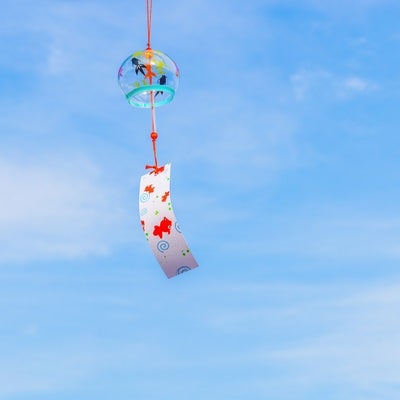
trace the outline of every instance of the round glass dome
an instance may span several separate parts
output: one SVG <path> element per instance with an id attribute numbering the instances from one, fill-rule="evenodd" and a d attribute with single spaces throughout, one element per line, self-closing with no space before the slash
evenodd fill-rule
<path id="1" fill-rule="evenodd" d="M 169 103 L 173 99 L 179 83 L 179 70 L 174 61 L 165 54 L 156 50 L 149 49 L 141 51 L 135 52 L 123 62 L 118 72 L 118 82 L 128 101 L 132 106 L 139 107 L 149 108 L 153 106 L 156 107 Z"/>

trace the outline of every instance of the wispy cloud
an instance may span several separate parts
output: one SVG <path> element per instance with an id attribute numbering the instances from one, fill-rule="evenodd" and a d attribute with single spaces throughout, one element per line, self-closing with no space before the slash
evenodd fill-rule
<path id="1" fill-rule="evenodd" d="M 375 12 L 375 10 L 380 9 L 391 7 L 398 5 L 397 0 L 357 0 L 349 3 L 344 0 L 340 0 L 335 2 L 329 2 L 321 0 L 309 0 L 308 4 L 314 8 L 332 17 L 342 17 L 346 16 L 351 22 L 354 18 L 359 19 L 364 18 L 367 13 Z"/>
<path id="2" fill-rule="evenodd" d="M 342 77 L 327 70 L 319 69 L 314 70 L 301 70 L 291 75 L 290 79 L 295 98 L 300 101 L 310 99 L 317 101 L 322 99 L 341 100 L 349 99 L 356 95 L 370 92 L 379 88 L 378 84 L 360 76 L 356 75 L 346 77 Z"/>
<path id="3" fill-rule="evenodd" d="M 251 240 L 243 240 L 247 233 L 242 232 L 239 238 L 223 245 L 225 249 L 244 253 L 248 252 L 264 257 L 271 257 L 275 255 L 286 256 L 294 256 L 311 260 L 319 260 L 320 267 L 327 265 L 334 261 L 342 260 L 359 265 L 371 261 L 400 260 L 400 222 L 395 211 L 380 215 L 363 214 L 355 211 L 333 209 L 320 210 L 316 208 L 311 211 L 296 209 L 296 214 L 276 215 L 270 215 L 267 227 L 262 224 L 251 228 Z"/>
<path id="4" fill-rule="evenodd" d="M 83 382 L 89 382 L 94 375 L 102 372 L 111 366 L 115 367 L 123 358 L 128 363 L 137 357 L 144 357 L 143 350 L 137 345 L 126 343 L 121 347 L 86 339 L 79 339 L 56 345 L 51 342 L 40 348 L 28 349 L 12 354 L 4 354 L 0 362 L 0 396 L 26 396 L 40 394 L 63 393 L 77 387 Z"/>
<path id="5" fill-rule="evenodd" d="M 400 323 L 395 316 L 400 305 L 399 286 L 390 284 L 384 286 L 378 285 L 374 288 L 365 289 L 352 295 L 336 300 L 336 306 L 328 308 L 326 317 L 334 321 L 326 334 L 321 335 L 319 339 L 314 339 L 308 343 L 283 349 L 271 354 L 280 363 L 290 362 L 294 366 L 293 373 L 304 379 L 321 381 L 328 376 L 337 384 L 346 382 L 359 388 L 378 394 L 380 390 L 388 390 L 392 387 L 400 384 L 400 378 L 398 374 L 400 367 L 400 350 L 397 345 L 400 339 L 399 334 Z"/>
<path id="6" fill-rule="evenodd" d="M 359 285 L 334 283 L 322 285 L 280 284 L 273 285 L 261 284 L 243 285 L 238 288 L 221 285 L 218 290 L 224 292 L 235 305 L 233 309 L 225 309 L 224 305 L 218 305 L 210 312 L 202 315 L 206 324 L 212 328 L 232 337 L 239 336 L 251 332 L 253 343 L 241 351 L 237 351 L 235 361 L 247 366 L 268 371 L 272 368 L 275 373 L 266 373 L 264 383 L 258 382 L 258 389 L 272 396 L 282 394 L 282 385 L 295 388 L 299 399 L 307 398 L 310 389 L 314 393 L 333 387 L 346 399 L 365 391 L 372 398 L 381 394 L 390 395 L 399 384 L 400 350 L 397 344 L 400 339 L 400 323 L 397 317 L 400 302 L 399 285 L 382 281 L 368 285 Z M 239 306 L 245 300 L 254 306 Z M 286 390 L 283 398 L 287 398 L 288 394 Z M 240 299 L 237 305 L 235 299 Z"/>
<path id="7" fill-rule="evenodd" d="M 3 158 L 0 162 L 0 180 L 1 184 L 0 209 L 0 260 L 4 261 L 20 259 L 25 260 L 51 257 L 74 257 L 92 254 L 103 254 L 109 252 L 112 244 L 124 242 L 124 219 L 125 213 L 115 189 L 102 182 L 101 172 L 98 167 L 85 157 L 72 154 L 64 154 L 57 160 L 53 156 L 43 160 L 9 160 Z M 110 229 L 114 232 L 112 236 L 107 235 Z"/>
<path id="8" fill-rule="evenodd" d="M 346 79 L 345 79 L 343 83 L 345 88 L 356 91 L 360 92 L 364 91 L 370 86 L 368 82 L 365 80 L 359 77 L 351 77 Z"/>
<path id="9" fill-rule="evenodd" d="M 310 94 L 311 90 L 315 89 L 316 87 L 321 85 L 322 82 L 327 82 L 331 79 L 331 75 L 328 71 L 322 70 L 301 70 L 291 75 L 290 78 L 294 94 L 297 100 L 303 100 L 306 96 Z"/>
<path id="10" fill-rule="evenodd" d="M 353 96 L 358 94 L 371 92 L 377 90 L 379 87 L 379 85 L 373 82 L 358 76 L 351 76 L 340 80 L 337 84 L 337 90 L 336 90 L 338 97 L 345 98 L 349 98 Z"/>

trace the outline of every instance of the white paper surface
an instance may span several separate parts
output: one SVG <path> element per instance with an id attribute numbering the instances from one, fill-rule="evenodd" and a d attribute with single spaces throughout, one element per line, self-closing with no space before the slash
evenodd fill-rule
<path id="1" fill-rule="evenodd" d="M 198 265 L 191 252 L 183 236 L 180 228 L 173 211 L 170 195 L 170 173 L 171 165 L 167 164 L 158 169 L 158 173 L 151 172 L 142 176 L 140 181 L 139 204 L 139 209 L 141 224 L 152 251 L 168 278 L 172 277 L 197 267 Z"/>

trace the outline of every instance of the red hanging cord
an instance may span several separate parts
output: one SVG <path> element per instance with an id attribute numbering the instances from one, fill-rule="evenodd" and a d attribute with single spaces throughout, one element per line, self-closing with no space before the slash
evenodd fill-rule
<path id="1" fill-rule="evenodd" d="M 153 91 L 151 91 L 150 95 L 151 99 L 152 117 L 152 131 L 150 135 L 151 141 L 152 139 L 152 144 L 154 160 L 154 165 L 146 165 L 145 168 L 148 169 L 153 169 L 156 174 L 159 170 L 158 165 L 156 147 L 156 141 L 158 137 L 156 130 L 155 111 L 153 95 Z"/>
<path id="2" fill-rule="evenodd" d="M 152 0 L 146 0 L 146 4 L 147 24 L 147 49 L 151 49 L 151 34 L 152 14 Z"/>
<path id="3" fill-rule="evenodd" d="M 158 137 L 156 130 L 155 105 L 154 107 L 154 93 L 151 89 L 150 94 L 150 98 L 152 122 L 152 131 L 150 135 L 152 142 L 153 153 L 154 159 L 154 166 L 146 165 L 145 169 L 153 169 L 153 173 L 158 173 L 160 169 L 158 167 L 157 155 L 156 150 L 156 141 Z M 146 5 L 147 27 L 147 49 L 145 50 L 151 51 L 151 36 L 152 14 L 152 0 L 146 0 Z M 153 82 L 153 77 L 151 65 L 150 61 L 148 66 L 149 78 L 149 82 L 151 86 Z"/>

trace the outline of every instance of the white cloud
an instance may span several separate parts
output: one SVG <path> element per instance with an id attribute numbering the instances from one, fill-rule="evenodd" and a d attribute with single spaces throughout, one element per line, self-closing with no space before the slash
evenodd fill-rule
<path id="1" fill-rule="evenodd" d="M 319 69 L 320 70 L 301 70 L 297 72 L 290 76 L 290 79 L 295 97 L 298 100 L 302 100 L 306 98 L 310 93 L 314 89 L 318 87 L 322 84 L 326 85 L 326 82 L 329 82 L 331 78 L 331 73 L 327 71 Z"/>
<path id="2" fill-rule="evenodd" d="M 336 94 L 337 98 L 342 99 L 347 99 L 352 97 L 355 95 L 359 95 L 363 93 L 367 93 L 377 89 L 378 85 L 373 82 L 357 76 L 353 76 L 351 77 L 345 78 L 338 81 L 336 85 Z"/>
<path id="3" fill-rule="evenodd" d="M 365 391 L 373 398 L 393 399 L 391 388 L 400 385 L 400 346 L 400 322 L 397 317 L 400 304 L 400 288 L 399 284 L 380 281 L 366 285 L 346 283 L 317 284 L 313 285 L 289 284 L 244 284 L 234 287 L 220 285 L 216 290 L 223 293 L 235 306 L 227 309 L 223 304 L 217 305 L 210 312 L 201 314 L 205 324 L 212 328 L 232 337 L 238 334 L 251 333 L 254 344 L 237 351 L 235 362 L 260 370 L 272 368 L 279 376 L 265 376 L 264 384 L 259 387 L 259 391 L 266 391 L 275 398 L 274 393 L 282 393 L 282 387 L 293 387 L 297 392 L 297 398 L 306 398 L 309 388 L 316 390 L 332 385 L 342 394 L 341 398 L 350 399 L 353 392 L 358 396 Z M 242 306 L 243 298 L 252 303 L 254 307 Z M 237 304 L 235 299 L 241 299 Z M 285 396 L 289 395 L 285 389 Z"/>
<path id="4" fill-rule="evenodd" d="M 386 8 L 398 4 L 397 0 L 355 0 L 351 2 L 344 0 L 338 0 L 334 2 L 322 0 L 308 0 L 308 3 L 314 8 L 334 18 L 346 18 L 348 22 L 356 19 L 360 20 L 367 14 L 375 11 L 380 8 Z"/>
<path id="5" fill-rule="evenodd" d="M 296 209 L 294 214 L 268 216 L 270 223 L 266 228 L 262 225 L 258 228 L 251 230 L 252 242 L 244 241 L 241 237 L 236 241 L 224 243 L 224 248 L 228 251 L 232 250 L 252 253 L 262 257 L 275 255 L 304 257 L 314 260 L 320 260 L 322 266 L 333 261 L 344 260 L 359 264 L 367 261 L 400 260 L 400 221 L 395 210 L 391 214 L 389 210 L 384 214 L 380 215 L 362 214 L 357 209 L 357 216 L 355 210 L 340 210 L 333 207 L 322 210 L 315 207 L 312 211 L 308 210 Z"/>
<path id="6" fill-rule="evenodd" d="M 344 86 L 349 89 L 352 90 L 359 91 L 363 91 L 367 89 L 369 85 L 368 85 L 367 81 L 358 77 L 351 77 L 344 80 Z"/>
<path id="7" fill-rule="evenodd" d="M 270 354 L 279 362 L 289 362 L 298 367 L 297 374 L 305 379 L 311 379 L 321 381 L 322 376 L 330 376 L 333 381 L 349 382 L 362 388 L 375 389 L 381 385 L 400 384 L 400 349 L 397 345 L 400 340 L 400 323 L 397 316 L 400 305 L 400 293 L 398 285 L 378 285 L 374 288 L 369 288 L 336 300 L 336 304 L 327 308 L 327 316 L 332 322 L 327 333 L 322 335 L 318 338 L 301 345 L 279 350 Z"/>
<path id="8" fill-rule="evenodd" d="M 362 77 L 355 75 L 347 77 L 343 77 L 330 71 L 319 69 L 313 70 L 301 70 L 291 75 L 290 78 L 293 93 L 296 100 L 301 101 L 308 99 L 318 100 L 323 99 L 344 100 L 350 98 L 355 95 L 359 95 L 365 93 L 375 90 L 379 87 L 376 83 Z"/>
<path id="9" fill-rule="evenodd" d="M 58 160 L 53 157 L 41 161 L 8 159 L 0 159 L 0 261 L 19 260 L 28 260 L 51 257 L 77 257 L 93 254 L 103 254 L 109 252 L 114 244 L 125 242 L 124 231 L 127 226 L 123 223 L 125 214 L 118 194 L 113 187 L 102 182 L 101 171 L 89 160 L 81 156 L 62 154 Z M 110 230 L 113 234 L 109 235 Z"/>
<path id="10" fill-rule="evenodd" d="M 4 354 L 0 362 L 0 396 L 30 395 L 64 391 L 76 387 L 82 380 L 89 379 L 94 374 L 98 373 L 116 362 L 122 355 L 122 350 L 115 347 L 111 349 L 103 344 L 93 342 L 93 340 L 84 344 L 80 341 L 73 343 L 55 345 L 47 344 L 43 347 L 37 347 L 33 350 L 29 349 L 12 354 Z"/>

